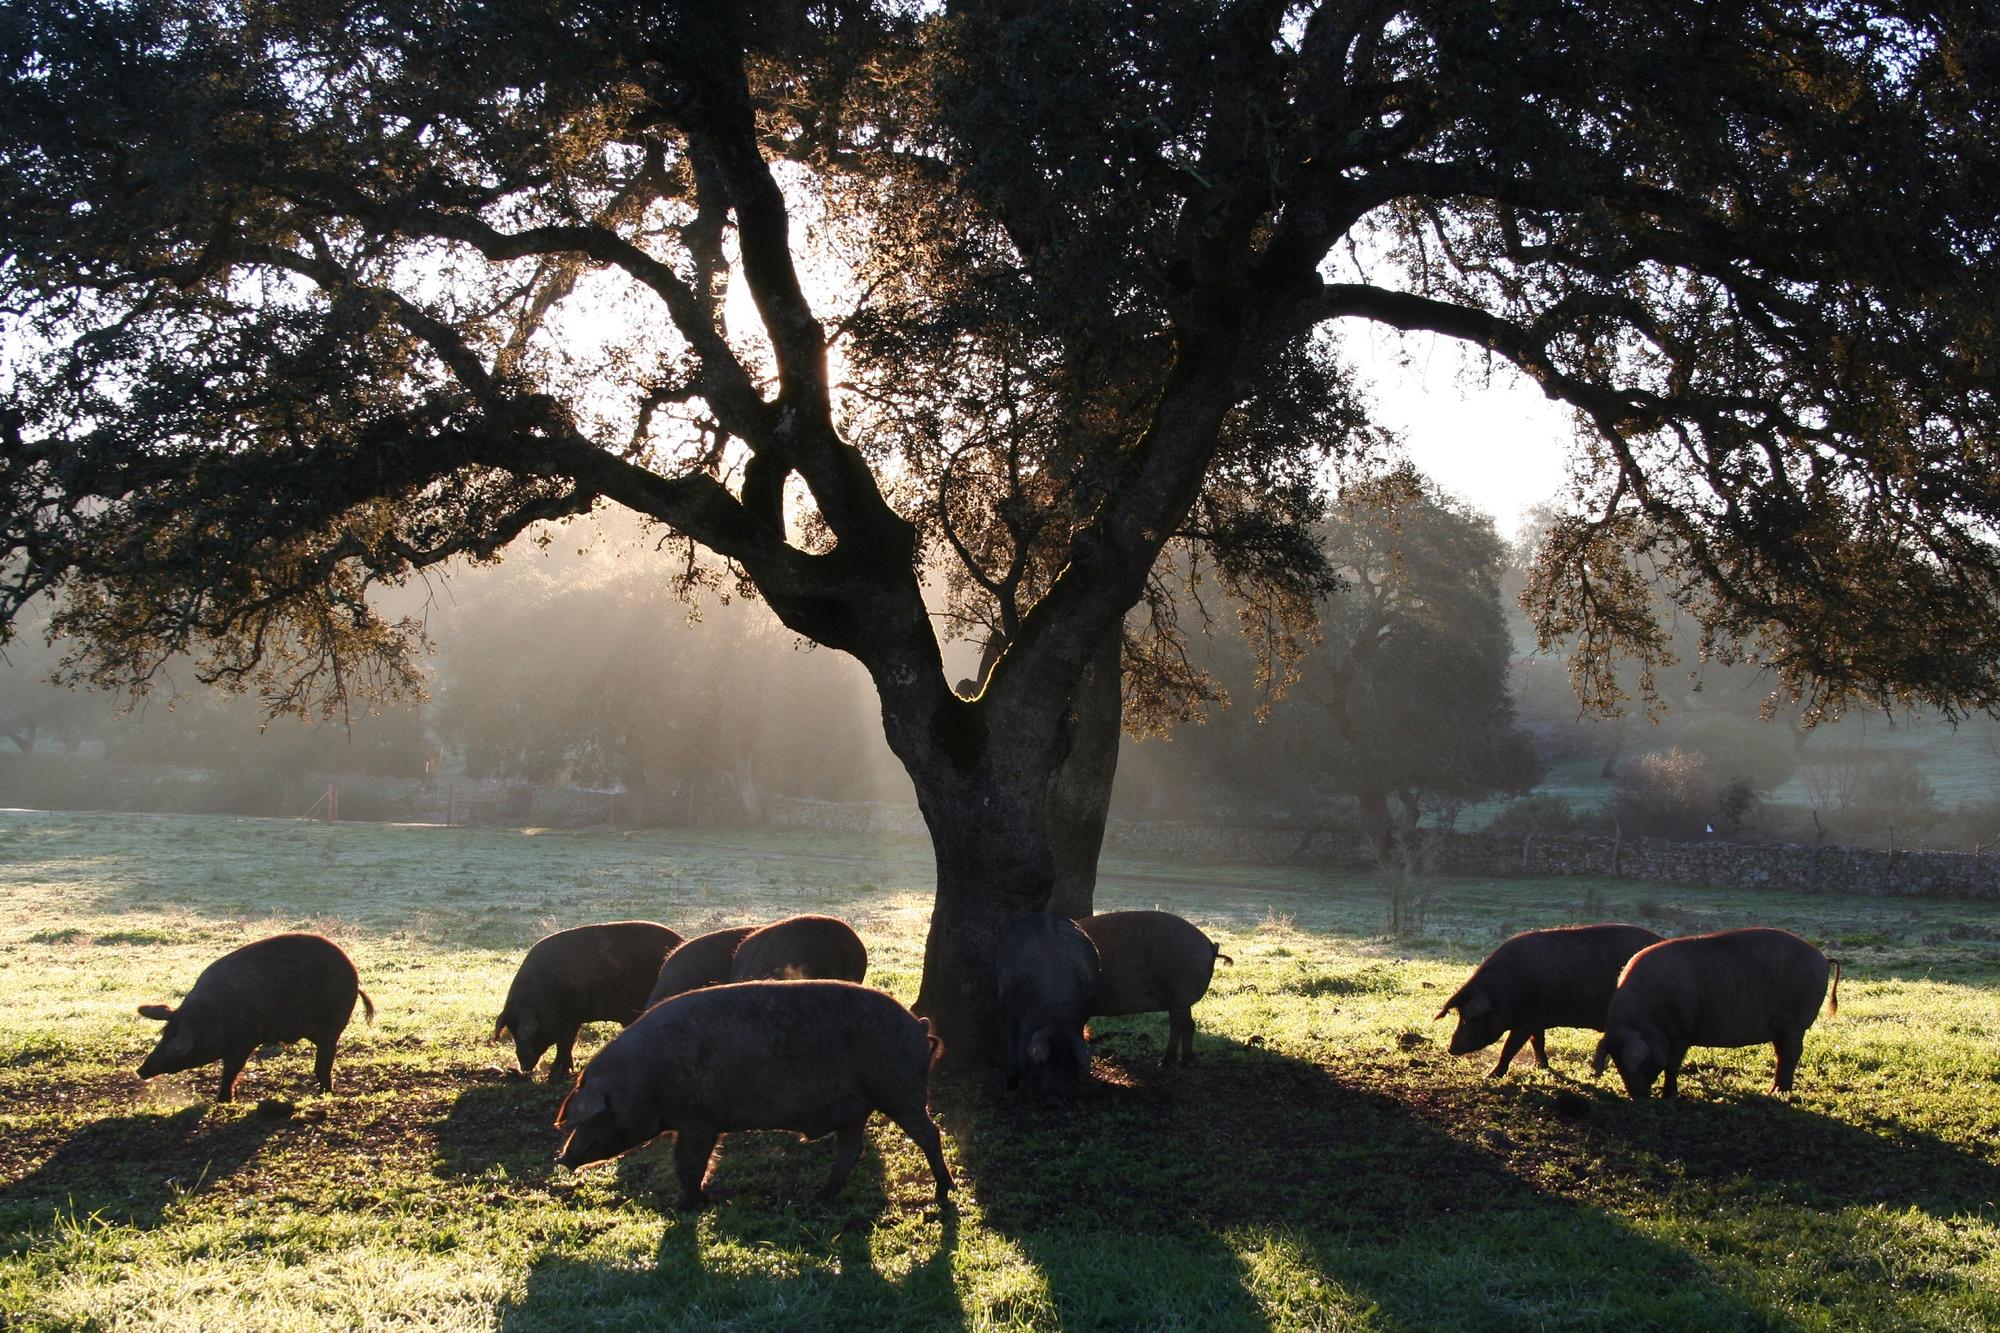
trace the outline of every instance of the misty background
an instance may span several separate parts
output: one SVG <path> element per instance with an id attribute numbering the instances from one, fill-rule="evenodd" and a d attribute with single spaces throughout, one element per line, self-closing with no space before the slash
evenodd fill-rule
<path id="1" fill-rule="evenodd" d="M 1872 713 L 1807 727 L 1754 668 L 1703 663 L 1691 633 L 1677 646 L 1682 664 L 1661 676 L 1652 717 L 1636 696 L 1617 719 L 1581 716 L 1562 657 L 1537 653 L 1518 599 L 1537 521 L 1506 542 L 1486 515 L 1417 479 L 1392 514 L 1363 494 L 1336 508 L 1326 533 L 1348 585 L 1320 605 L 1320 637 L 1286 678 L 1260 680 L 1260 663 L 1235 628 L 1239 612 L 1191 589 L 1183 623 L 1193 626 L 1186 668 L 1206 678 L 1216 699 L 1190 719 L 1123 741 L 1112 818 L 1378 834 L 1386 826 L 1980 850 L 2000 838 L 2000 729 L 1989 719 Z M 635 520 L 599 514 L 519 542 L 502 560 L 386 592 L 384 608 L 420 620 L 434 644 L 429 701 L 415 708 L 317 720 L 266 719 L 258 698 L 203 685 L 180 663 L 141 701 L 49 684 L 61 655 L 30 617 L 0 663 L 0 805 L 286 816 L 321 815 L 332 784 L 341 818 L 527 822 L 534 792 L 569 791 L 568 821 L 689 827 L 758 826 L 778 797 L 913 806 L 913 788 L 884 743 L 874 688 L 855 661 L 799 641 L 753 599 L 713 590 L 692 606 L 673 594 L 665 558 Z M 947 662 L 972 670 L 976 646 L 953 644 Z"/>

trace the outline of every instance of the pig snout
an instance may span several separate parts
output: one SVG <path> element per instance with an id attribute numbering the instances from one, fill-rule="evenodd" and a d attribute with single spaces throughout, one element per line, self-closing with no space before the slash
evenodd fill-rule
<path id="1" fill-rule="evenodd" d="M 633 1117 L 621 1113 L 614 1094 L 601 1085 L 581 1081 L 558 1109 L 555 1126 L 569 1133 L 555 1160 L 562 1166 L 578 1169 L 615 1157 L 650 1140 L 660 1132 L 661 1126 L 656 1124 L 642 1132 L 628 1121 Z"/>
<path id="2" fill-rule="evenodd" d="M 571 1132 L 555 1158 L 558 1164 L 574 1170 L 610 1159 L 631 1145 L 622 1142 L 611 1127 L 592 1123 L 581 1126 Z"/>
<path id="3" fill-rule="evenodd" d="M 164 1074 L 180 1072 L 206 1062 L 197 1055 L 194 1025 L 165 1006 L 147 1005 L 138 1009 L 141 1016 L 164 1022 L 168 1025 L 137 1071 L 139 1079 L 145 1080 Z"/>

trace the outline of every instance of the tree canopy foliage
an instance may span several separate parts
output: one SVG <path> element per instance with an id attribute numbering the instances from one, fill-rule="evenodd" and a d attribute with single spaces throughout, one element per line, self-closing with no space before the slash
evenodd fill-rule
<path id="1" fill-rule="evenodd" d="M 965 990 L 949 1002 L 929 968 L 924 1002 L 942 1011 L 987 991 L 997 922 L 1046 896 L 1045 799 L 1084 668 L 1146 594 L 1166 543 L 1190 536 L 1220 565 L 1296 597 L 1320 574 L 1303 532 L 1316 462 L 1349 446 L 1367 419 L 1335 331 L 1351 321 L 1451 337 L 1512 363 L 1576 412 L 1602 478 L 1551 536 L 1530 591 L 1543 632 L 1574 641 L 1587 694 L 1618 655 L 1666 652 L 1635 561 L 1661 565 L 1715 652 L 1755 655 L 1816 705 L 1908 698 L 1960 709 L 2000 706 L 1995 385 L 2000 39 L 1986 6 L 1822 0 L 1469 0 L 959 1 L 833 0 L 616 6 L 343 0 L 15 0 L 0 17 L 1 615 L 50 590 L 84 677 L 130 684 L 184 649 L 284 709 L 413 689 L 420 630 L 373 613 L 367 589 L 458 558 L 486 559 L 537 521 L 617 503 L 720 555 L 790 629 L 862 662 L 939 846 L 940 899 L 931 942 Z M 960 619 L 1006 637 L 971 699 L 954 693 L 923 589 L 944 568 Z"/>

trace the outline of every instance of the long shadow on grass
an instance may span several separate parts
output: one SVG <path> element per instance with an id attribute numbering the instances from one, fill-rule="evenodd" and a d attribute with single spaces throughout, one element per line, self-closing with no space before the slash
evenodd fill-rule
<path id="1" fill-rule="evenodd" d="M 1351 1314 L 1374 1306 L 1392 1322 L 1421 1326 L 1504 1327 L 1535 1323 L 1650 1321 L 1706 1327 L 1788 1327 L 1782 1317 L 1757 1308 L 1722 1286 L 1693 1257 L 1638 1233 L 1607 1209 L 1550 1192 L 1515 1173 L 1503 1155 L 1437 1124 L 1420 1079 L 1394 1088 L 1253 1047 L 1206 1044 L 1202 1064 L 1170 1072 L 1100 1060 L 1098 1073 L 1064 1101 L 948 1084 L 937 1101 L 985 1220 L 1039 1267 L 1062 1325 L 1253 1327 L 1311 1319 L 1333 1303 Z"/>
<path id="2" fill-rule="evenodd" d="M 168 1115 L 148 1114 L 110 1116 L 81 1126 L 32 1171 L 0 1190 L 0 1231 L 14 1235 L 46 1225 L 59 1213 L 148 1228 L 157 1224 L 170 1203 L 216 1185 L 249 1162 L 286 1120 L 252 1110 L 228 1110 L 208 1105 L 193 1105 Z"/>
<path id="3" fill-rule="evenodd" d="M 512 1330 L 572 1328 L 583 1310 L 595 1326 L 665 1328 L 733 1323 L 744 1327 L 879 1328 L 937 1325 L 957 1317 L 950 1260 L 957 1247 L 957 1223 L 950 1213 L 921 1221 L 911 1201 L 928 1193 L 929 1179 L 889 1182 L 878 1145 L 884 1138 L 878 1118 L 876 1143 L 867 1148 L 836 1201 L 823 1205 L 811 1202 L 832 1160 L 832 1139 L 803 1143 L 788 1133 L 726 1135 L 713 1163 L 710 1208 L 685 1215 L 672 1210 L 678 1193 L 668 1136 L 589 1172 L 629 1205 L 658 1214 L 665 1230 L 650 1266 L 625 1256 L 602 1261 L 555 1253 L 536 1261 L 522 1296 L 502 1309 L 502 1326 Z M 563 1177 L 552 1160 L 562 1138 L 551 1122 L 568 1085 L 493 1074 L 457 1094 L 436 1129 L 439 1175 L 482 1175 L 498 1165 L 520 1181 Z M 937 1237 L 921 1261 L 893 1277 L 878 1270 L 870 1247 L 875 1230 L 883 1225 L 936 1227 Z M 888 1248 L 908 1250 L 906 1237 Z"/>
<path id="4" fill-rule="evenodd" d="M 1879 1204 L 1915 1208 L 1942 1219 L 1990 1208 L 2000 1199 L 2000 1163 L 1887 1119 L 1866 1125 L 1835 1119 L 1771 1096 L 1736 1091 L 1716 1098 L 1705 1094 L 1634 1102 L 1602 1089 L 1576 1130 L 1579 1150 L 1600 1160 L 1606 1172 L 1658 1184 L 1663 1178 L 1748 1189 L 1760 1200 L 1821 1209 Z M 1527 1091 L 1523 1096 L 1538 1102 L 1547 1094 Z"/>
<path id="5" fill-rule="evenodd" d="M 550 1255 L 535 1263 L 522 1298 L 502 1309 L 501 1326 L 508 1330 L 571 1329 L 583 1309 L 596 1326 L 662 1328 L 740 1327 L 834 1329 L 932 1328 L 961 1321 L 951 1264 L 958 1245 L 958 1220 L 951 1210 L 916 1212 L 908 1199 L 912 1182 L 890 1185 L 878 1146 L 870 1144 L 837 1199 L 824 1205 L 810 1201 L 831 1161 L 832 1139 L 806 1144 L 783 1132 L 725 1135 L 711 1172 L 712 1205 L 696 1212 L 676 1213 L 671 1206 L 677 1194 L 669 1137 L 621 1158 L 611 1172 L 616 1194 L 661 1215 L 666 1225 L 651 1266 Z M 891 1253 L 916 1250 L 924 1256 L 900 1273 L 883 1273 L 874 1254 L 876 1231 L 899 1231 L 885 1242 Z"/>

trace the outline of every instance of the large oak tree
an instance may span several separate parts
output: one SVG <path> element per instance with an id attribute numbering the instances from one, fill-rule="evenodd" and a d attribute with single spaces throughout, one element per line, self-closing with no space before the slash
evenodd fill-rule
<path id="1" fill-rule="evenodd" d="M 1576 641 L 1586 683 L 1619 653 L 1661 651 L 1631 556 L 1643 544 L 1720 651 L 1752 653 L 1815 703 L 1910 698 L 1966 709 L 2000 702 L 1995 542 L 1996 37 L 1981 7 L 1816 0 L 1561 0 L 819 3 L 479 4 L 442 0 L 14 0 L 0 16 L 0 305 L 5 321 L 0 610 L 55 591 L 81 677 L 131 685 L 180 651 L 294 709 L 414 687 L 421 634 L 369 611 L 367 589 L 460 558 L 487 558 L 539 521 L 622 504 L 716 554 L 796 632 L 859 659 L 878 689 L 887 741 L 911 774 L 936 847 L 938 891 L 920 1000 L 961 1056 L 984 1047 L 998 930 L 1050 892 L 1050 781 L 1074 746 L 1077 687 L 1146 592 L 1166 543 L 1191 539 L 1241 573 L 1312 582 L 1314 557 L 1291 516 L 1259 510 L 1358 427 L 1332 329 L 1356 321 L 1453 337 L 1517 367 L 1576 411 L 1604 480 L 1548 545 L 1532 594 L 1545 629 Z M 953 690 L 923 579 L 941 561 L 977 618 L 1002 632 L 969 698 Z"/>

